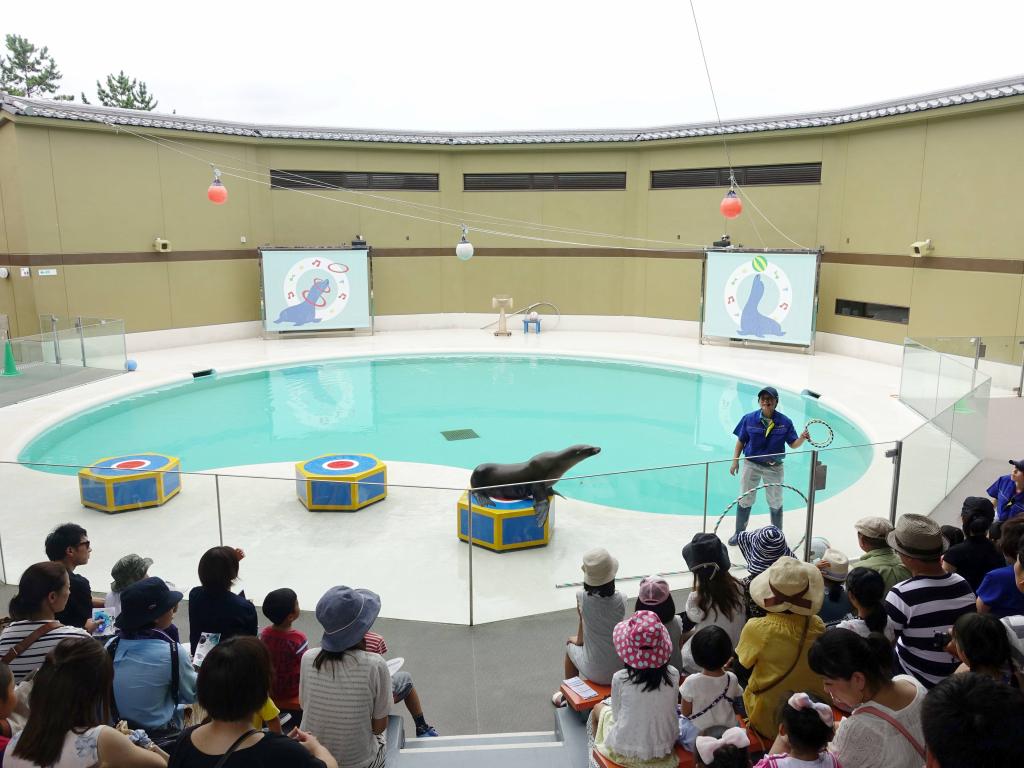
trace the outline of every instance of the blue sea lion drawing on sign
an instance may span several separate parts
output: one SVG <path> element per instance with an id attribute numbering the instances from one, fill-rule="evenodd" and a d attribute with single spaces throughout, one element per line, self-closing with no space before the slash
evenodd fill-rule
<path id="1" fill-rule="evenodd" d="M 765 288 L 761 274 L 757 274 L 754 278 L 749 296 L 741 314 L 740 335 L 754 336 L 760 338 L 768 336 L 784 336 L 785 334 L 780 325 L 776 320 L 761 313 L 758 307 L 765 293 Z"/>
<path id="2" fill-rule="evenodd" d="M 326 300 L 321 303 L 322 296 L 331 293 L 331 285 L 328 279 L 314 278 L 312 286 L 309 290 L 301 292 L 299 302 L 282 310 L 278 317 L 274 322 L 278 324 L 285 322 L 291 323 L 295 326 L 299 326 L 314 323 L 319 323 L 320 319 L 316 317 L 316 308 L 326 306 Z"/>

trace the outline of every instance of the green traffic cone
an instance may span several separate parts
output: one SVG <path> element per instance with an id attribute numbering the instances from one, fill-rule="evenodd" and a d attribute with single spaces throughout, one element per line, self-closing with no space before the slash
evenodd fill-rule
<path id="1" fill-rule="evenodd" d="M 8 339 L 5 343 L 4 360 L 4 368 L 1 376 L 16 376 L 21 375 L 17 369 L 14 357 L 13 350 L 10 340 Z"/>

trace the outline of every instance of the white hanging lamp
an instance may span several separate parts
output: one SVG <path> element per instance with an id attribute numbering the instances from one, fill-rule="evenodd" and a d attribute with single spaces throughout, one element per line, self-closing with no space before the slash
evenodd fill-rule
<path id="1" fill-rule="evenodd" d="M 473 257 L 474 253 L 474 247 L 468 240 L 468 227 L 463 223 L 461 239 L 456 246 L 455 251 L 457 258 L 462 261 L 467 261 Z"/>

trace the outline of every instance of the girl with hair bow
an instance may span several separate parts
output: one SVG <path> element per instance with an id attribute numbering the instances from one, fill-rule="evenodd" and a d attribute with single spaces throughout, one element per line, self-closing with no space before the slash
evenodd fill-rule
<path id="1" fill-rule="evenodd" d="M 778 736 L 769 754 L 757 763 L 754 768 L 842 768 L 838 758 L 826 749 L 829 742 L 833 737 L 834 715 L 829 705 L 816 700 L 804 692 L 798 692 L 790 696 L 782 710 Z"/>
<path id="2" fill-rule="evenodd" d="M 726 728 L 717 726 L 705 730 L 703 735 L 697 737 L 695 747 L 695 765 L 699 768 L 750 768 L 749 750 L 750 741 L 744 728 L 737 727 Z"/>

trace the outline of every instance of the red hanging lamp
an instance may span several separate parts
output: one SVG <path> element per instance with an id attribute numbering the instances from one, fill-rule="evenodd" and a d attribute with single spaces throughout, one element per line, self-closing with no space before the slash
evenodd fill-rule
<path id="1" fill-rule="evenodd" d="M 738 196 L 734 187 L 731 187 L 720 203 L 720 210 L 723 216 L 728 219 L 735 219 L 741 214 L 743 207 L 742 201 Z"/>
<path id="2" fill-rule="evenodd" d="M 209 201 L 216 205 L 221 205 L 227 202 L 228 196 L 228 190 L 221 180 L 221 174 L 218 168 L 213 169 L 214 178 L 208 189 L 207 194 Z"/>

